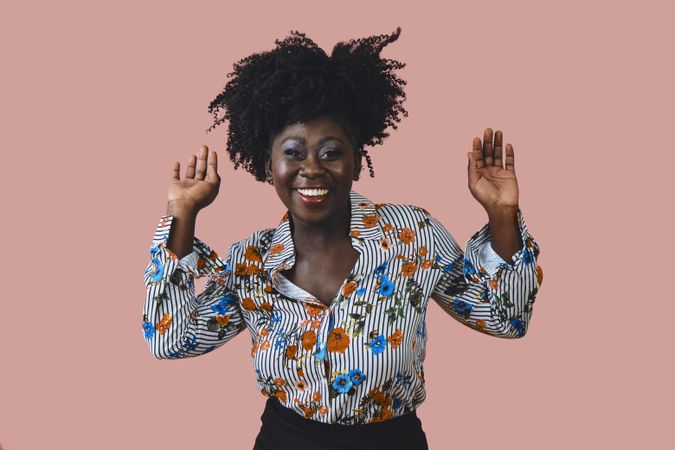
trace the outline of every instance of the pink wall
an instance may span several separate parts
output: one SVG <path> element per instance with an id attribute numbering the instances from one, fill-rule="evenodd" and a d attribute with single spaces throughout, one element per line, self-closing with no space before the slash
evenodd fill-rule
<path id="1" fill-rule="evenodd" d="M 372 150 L 376 179 L 365 177 L 354 188 L 374 200 L 419 204 L 441 219 L 462 246 L 488 219 L 467 189 L 466 152 L 485 127 L 504 130 L 505 141 L 514 144 L 521 205 L 528 227 L 540 245 L 544 280 L 528 335 L 520 341 L 497 340 L 462 327 L 433 304 L 428 315 L 429 342 L 426 365 L 428 399 L 418 410 L 432 448 L 666 448 L 671 441 L 673 360 L 672 339 L 673 296 L 668 282 L 672 257 L 673 84 L 673 8 L 666 2 L 645 2 L 639 7 L 607 2 L 476 2 L 441 6 L 419 1 L 400 6 L 385 2 L 343 1 L 327 9 L 325 2 L 259 3 L 200 3 L 178 8 L 163 2 L 111 2 L 105 7 L 82 1 L 4 6 L 0 27 L 3 58 L 1 104 L 3 277 L 6 286 L 0 305 L 0 441 L 6 450 L 43 449 L 116 449 L 251 448 L 265 399 L 256 390 L 246 333 L 204 357 L 179 361 L 154 361 L 143 339 L 140 321 L 144 295 L 142 277 L 155 224 L 165 210 L 167 184 L 174 160 L 185 161 L 205 143 L 220 153 L 222 182 L 220 197 L 199 217 L 197 235 L 220 252 L 255 229 L 275 224 L 284 211 L 272 189 L 229 165 L 225 151 L 226 125 L 205 136 L 211 120 L 206 107 L 223 86 L 234 62 L 254 51 L 269 50 L 293 28 L 305 32 L 328 52 L 337 41 L 402 30 L 401 38 L 382 53 L 408 64 L 399 74 L 408 81 L 406 107 L 411 114 L 383 145 Z"/>

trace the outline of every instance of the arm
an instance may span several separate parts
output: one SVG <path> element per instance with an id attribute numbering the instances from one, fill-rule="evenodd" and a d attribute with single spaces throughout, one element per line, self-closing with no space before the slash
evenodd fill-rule
<path id="1" fill-rule="evenodd" d="M 500 262 L 491 245 L 492 238 L 489 223 L 484 226 L 470 238 L 465 254 L 449 232 L 435 219 L 431 218 L 434 229 L 436 260 L 443 273 L 431 296 L 447 313 L 460 322 L 477 330 L 496 337 L 507 338 L 517 338 L 525 335 L 532 313 L 533 304 L 541 282 L 541 270 L 537 265 L 536 260 L 539 253 L 539 246 L 527 230 L 521 211 L 517 209 L 516 215 L 519 236 L 523 244 L 510 259 L 512 263 Z"/>
<path id="2" fill-rule="evenodd" d="M 209 352 L 233 338 L 246 327 L 236 295 L 231 286 L 229 255 L 225 262 L 211 248 L 194 236 L 191 252 L 181 259 L 168 247 L 167 243 L 174 219 L 173 214 L 160 217 L 150 249 L 150 261 L 145 271 L 144 278 L 146 293 L 142 322 L 145 339 L 153 356 L 160 359 L 193 357 Z M 204 291 L 195 296 L 194 277 L 209 277 Z"/>

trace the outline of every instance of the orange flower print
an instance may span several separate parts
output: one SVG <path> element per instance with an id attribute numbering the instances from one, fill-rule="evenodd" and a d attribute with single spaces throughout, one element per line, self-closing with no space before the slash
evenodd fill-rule
<path id="1" fill-rule="evenodd" d="M 358 205 L 359 209 L 367 209 L 371 204 L 372 203 L 366 202 L 359 202 Z"/>
<path id="2" fill-rule="evenodd" d="M 246 250 L 244 254 L 244 258 L 247 260 L 254 262 L 262 262 L 262 259 L 260 254 L 258 250 L 255 246 L 251 245 L 249 245 Z"/>
<path id="3" fill-rule="evenodd" d="M 295 384 L 296 389 L 300 392 L 304 392 L 307 388 L 308 385 L 307 384 L 304 380 L 298 380 Z"/>
<path id="4" fill-rule="evenodd" d="M 229 322 L 231 318 L 231 316 L 224 316 L 218 315 L 215 317 L 217 322 L 220 326 L 226 326 Z"/>
<path id="5" fill-rule="evenodd" d="M 351 237 L 355 237 L 356 238 L 360 237 L 361 234 L 359 230 L 352 230 L 350 233 Z"/>
<path id="6" fill-rule="evenodd" d="M 280 387 L 285 385 L 286 383 L 286 382 L 283 378 L 279 377 L 275 377 L 273 381 L 276 386 Z"/>
<path id="7" fill-rule="evenodd" d="M 323 312 L 324 308 L 322 306 L 305 303 L 304 307 L 308 315 L 312 317 L 315 316 L 319 315 Z"/>
<path id="8" fill-rule="evenodd" d="M 417 265 L 414 263 L 410 261 L 409 261 L 402 265 L 402 275 L 406 277 L 410 277 L 411 276 L 415 273 L 417 269 Z"/>
<path id="9" fill-rule="evenodd" d="M 246 263 L 236 263 L 235 270 L 235 276 L 239 276 L 242 277 L 246 275 L 247 273 L 246 271 L 247 267 Z"/>
<path id="10" fill-rule="evenodd" d="M 257 309 L 255 303 L 252 298 L 248 297 L 245 297 L 241 302 L 242 307 L 246 310 L 251 311 L 253 311 Z"/>
<path id="11" fill-rule="evenodd" d="M 422 257 L 423 257 L 427 256 L 428 252 L 428 248 L 427 250 L 426 246 L 421 246 L 418 250 L 418 255 Z"/>
<path id="12" fill-rule="evenodd" d="M 357 284 L 355 281 L 352 280 L 347 283 L 344 286 L 342 290 L 342 294 L 344 297 L 348 297 L 349 295 L 355 291 Z"/>
<path id="13" fill-rule="evenodd" d="M 258 348 L 259 345 L 257 341 L 253 343 L 250 354 L 251 357 L 254 357 L 257 352 Z"/>
<path id="14" fill-rule="evenodd" d="M 286 357 L 288 359 L 293 359 L 295 356 L 297 352 L 297 345 L 289 345 L 286 349 L 286 353 L 285 351 Z"/>
<path id="15" fill-rule="evenodd" d="M 288 401 L 287 400 L 287 396 L 285 391 L 283 391 L 279 390 L 274 393 L 274 397 L 281 399 L 284 402 Z"/>
<path id="16" fill-rule="evenodd" d="M 316 413 L 316 409 L 315 408 L 311 408 L 305 405 L 300 405 L 299 408 L 303 410 L 304 416 L 306 418 L 310 418 Z"/>
<path id="17" fill-rule="evenodd" d="M 200 270 L 204 269 L 204 268 L 206 265 L 206 261 L 204 257 L 203 256 L 199 256 L 197 263 L 197 269 Z"/>
<path id="18" fill-rule="evenodd" d="M 296 372 L 300 377 L 304 377 L 304 369 L 302 367 L 298 367 L 296 370 Z"/>
<path id="19" fill-rule="evenodd" d="M 328 412 L 328 407 L 326 406 L 320 406 L 319 409 L 319 413 L 323 415 L 327 414 Z"/>
<path id="20" fill-rule="evenodd" d="M 398 329 L 396 329 L 394 333 L 387 338 L 387 341 L 392 348 L 395 349 L 402 343 L 403 335 L 403 334 L 402 330 Z"/>
<path id="21" fill-rule="evenodd" d="M 316 402 L 322 401 L 321 400 L 321 392 L 319 391 L 315 391 L 312 396 L 312 400 Z"/>
<path id="22" fill-rule="evenodd" d="M 284 245 L 283 243 L 280 243 L 276 244 L 270 248 L 269 253 L 272 255 L 276 255 L 280 253 L 284 250 Z"/>
<path id="23" fill-rule="evenodd" d="M 170 326 L 172 322 L 172 318 L 170 314 L 165 312 L 161 319 L 156 325 L 156 329 L 158 330 L 159 334 L 163 334 L 167 331 Z"/>
<path id="24" fill-rule="evenodd" d="M 272 312 L 273 308 L 273 307 L 269 302 L 265 301 L 260 305 L 260 309 L 264 310 L 268 312 Z"/>
<path id="25" fill-rule="evenodd" d="M 311 350 L 314 346 L 316 343 L 317 337 L 316 332 L 312 330 L 309 330 L 304 332 L 301 338 L 301 346 L 306 350 Z"/>
<path id="26" fill-rule="evenodd" d="M 269 332 L 269 329 L 266 327 L 262 327 L 259 333 L 262 336 L 268 336 Z"/>
<path id="27" fill-rule="evenodd" d="M 388 238 L 384 238 L 380 241 L 380 245 L 382 249 L 387 250 L 391 247 L 391 243 Z"/>
<path id="28" fill-rule="evenodd" d="M 257 266 L 251 264 L 246 266 L 245 271 L 246 274 L 252 276 L 258 273 L 259 269 Z"/>
<path id="29" fill-rule="evenodd" d="M 488 281 L 489 286 L 494 290 L 496 290 L 498 286 L 498 282 L 496 279 L 492 279 Z"/>
<path id="30" fill-rule="evenodd" d="M 377 224 L 378 218 L 378 216 L 374 215 L 366 215 L 362 217 L 362 221 L 364 225 L 364 227 L 368 228 L 373 227 Z"/>
<path id="31" fill-rule="evenodd" d="M 405 244 L 409 244 L 413 242 L 415 239 L 415 232 L 409 228 L 404 226 L 401 231 L 399 235 L 400 240 Z"/>
<path id="32" fill-rule="evenodd" d="M 260 349 L 263 350 L 267 350 L 269 349 L 271 344 L 269 340 L 264 340 L 260 346 Z"/>
<path id="33" fill-rule="evenodd" d="M 321 321 L 319 320 L 313 320 L 310 326 L 311 329 L 318 329 L 320 327 L 321 323 Z"/>
<path id="34" fill-rule="evenodd" d="M 265 293 L 269 293 L 273 292 L 274 288 L 270 285 L 269 284 L 264 287 L 264 291 Z"/>
<path id="35" fill-rule="evenodd" d="M 164 246 L 165 249 L 168 254 L 172 260 L 178 260 L 178 258 L 176 254 L 170 249 L 168 247 Z"/>
<path id="36" fill-rule="evenodd" d="M 421 264 L 422 269 L 426 270 L 432 267 L 433 265 L 433 261 L 428 259 L 427 260 L 423 260 Z"/>
<path id="37" fill-rule="evenodd" d="M 486 324 L 485 320 L 481 319 L 477 319 L 475 323 L 476 327 L 480 329 L 484 329 Z"/>
<path id="38" fill-rule="evenodd" d="M 538 284 L 541 285 L 541 284 L 543 280 L 543 268 L 542 270 L 541 266 L 537 265 L 536 268 L 536 272 Z"/>
<path id="39" fill-rule="evenodd" d="M 219 255 L 213 250 L 209 253 L 208 257 L 211 261 L 215 261 L 217 259 Z"/>
<path id="40" fill-rule="evenodd" d="M 387 223 L 388 224 L 384 224 L 383 229 L 384 232 L 388 232 L 392 230 L 393 228 L 393 226 L 391 224 Z"/>
<path id="41" fill-rule="evenodd" d="M 349 344 L 349 338 L 342 327 L 332 329 L 328 337 L 326 346 L 328 350 L 332 352 L 343 353 L 347 348 Z"/>

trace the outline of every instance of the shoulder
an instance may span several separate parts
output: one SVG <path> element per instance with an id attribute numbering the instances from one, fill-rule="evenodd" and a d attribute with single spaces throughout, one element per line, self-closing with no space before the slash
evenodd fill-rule
<path id="1" fill-rule="evenodd" d="M 260 255 L 264 255 L 267 251 L 273 239 L 276 228 L 266 228 L 255 231 L 243 239 L 235 242 L 230 245 L 229 253 L 235 256 L 242 256 L 248 253 L 254 252 Z"/>
<path id="2" fill-rule="evenodd" d="M 392 203 L 376 203 L 375 206 L 379 216 L 384 222 L 403 226 L 417 226 L 420 221 L 425 221 L 431 217 L 430 213 L 423 207 L 416 205 Z"/>

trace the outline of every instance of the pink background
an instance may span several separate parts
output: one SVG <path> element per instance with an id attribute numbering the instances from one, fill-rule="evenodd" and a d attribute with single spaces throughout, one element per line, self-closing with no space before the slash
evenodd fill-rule
<path id="1" fill-rule="evenodd" d="M 466 2 L 443 6 L 411 1 L 405 5 L 362 1 L 320 2 L 216 2 L 177 7 L 164 2 L 37 2 L 3 7 L 0 30 L 2 50 L 2 182 L 3 288 L 0 318 L 0 442 L 5 449 L 117 449 L 252 448 L 265 398 L 256 391 L 247 333 L 207 356 L 179 361 L 153 360 L 142 335 L 143 276 L 153 229 L 165 210 L 167 185 L 174 160 L 184 165 L 203 143 L 220 153 L 222 184 L 219 198 L 199 216 L 196 234 L 220 252 L 254 230 L 275 224 L 284 212 L 273 190 L 243 171 L 234 171 L 225 156 L 226 123 L 206 136 L 211 120 L 206 107 L 221 89 L 234 62 L 250 53 L 271 49 L 294 28 L 304 32 L 328 52 L 340 40 L 392 32 L 401 25 L 402 36 L 381 54 L 408 64 L 398 75 L 408 81 L 406 106 L 410 114 L 383 144 L 371 150 L 377 178 L 364 177 L 354 188 L 374 200 L 418 204 L 439 218 L 462 245 L 488 218 L 467 189 L 466 152 L 485 127 L 499 128 L 514 146 L 521 205 L 529 229 L 540 244 L 544 279 L 528 336 L 516 341 L 493 339 L 459 325 L 433 303 L 428 316 L 427 398 L 418 411 L 432 448 L 672 448 L 673 356 L 673 294 L 668 281 L 672 257 L 673 84 L 673 8 L 666 1 L 627 6 L 611 2 Z"/>

